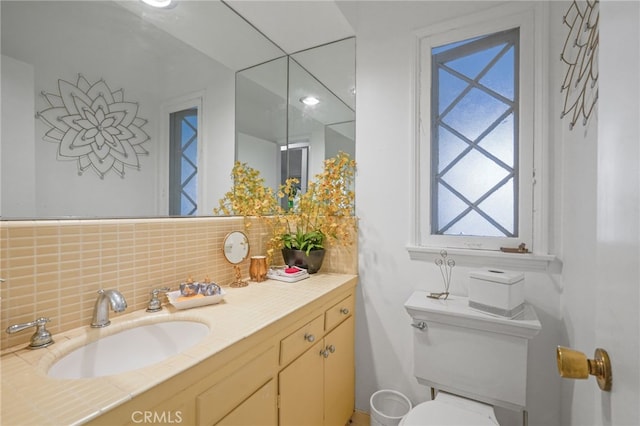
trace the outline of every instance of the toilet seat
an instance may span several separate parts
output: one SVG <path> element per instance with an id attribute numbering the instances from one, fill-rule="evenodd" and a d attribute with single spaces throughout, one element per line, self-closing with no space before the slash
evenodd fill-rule
<path id="1" fill-rule="evenodd" d="M 400 422 L 400 426 L 461 426 L 465 425 L 472 426 L 499 426 L 492 406 L 453 395 L 440 391 L 435 400 L 424 402 L 414 407 Z"/>

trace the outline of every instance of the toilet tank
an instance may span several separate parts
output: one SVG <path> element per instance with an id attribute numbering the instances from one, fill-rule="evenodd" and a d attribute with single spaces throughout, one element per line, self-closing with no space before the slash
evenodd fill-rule
<path id="1" fill-rule="evenodd" d="M 528 341 L 540 331 L 541 325 L 532 306 L 526 304 L 522 313 L 512 320 L 469 309 L 467 297 L 451 296 L 446 300 L 427 298 L 427 292 L 415 291 L 405 303 L 405 308 L 412 318 L 413 330 L 413 353 L 414 373 L 419 383 L 441 390 L 493 405 L 515 410 L 524 410 L 526 406 L 526 390 Z"/>

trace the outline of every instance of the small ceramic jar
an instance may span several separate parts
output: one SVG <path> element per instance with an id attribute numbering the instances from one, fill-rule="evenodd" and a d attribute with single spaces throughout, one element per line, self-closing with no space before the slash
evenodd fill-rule
<path id="1" fill-rule="evenodd" d="M 180 291 L 182 296 L 184 296 L 188 297 L 197 295 L 199 291 L 199 284 L 190 282 L 192 283 L 186 282 L 188 283 L 181 283 L 180 286 Z"/>
<path id="2" fill-rule="evenodd" d="M 221 290 L 220 286 L 214 283 L 200 283 L 199 286 L 199 293 L 205 296 L 211 296 L 222 293 L 221 292 Z"/>

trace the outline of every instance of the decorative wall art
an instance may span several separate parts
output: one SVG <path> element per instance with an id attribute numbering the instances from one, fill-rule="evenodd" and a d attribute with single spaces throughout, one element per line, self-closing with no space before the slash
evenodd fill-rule
<path id="1" fill-rule="evenodd" d="M 561 61 L 568 66 L 561 90 L 564 95 L 564 103 L 561 118 L 571 115 L 569 129 L 572 129 L 581 117 L 582 124 L 586 125 L 594 109 L 598 99 L 598 54 L 599 34 L 598 30 L 599 16 L 599 0 L 578 1 L 574 0 L 563 18 L 563 22 L 568 28 L 568 34 L 561 55 Z"/>
<path id="2" fill-rule="evenodd" d="M 148 121 L 137 116 L 139 107 L 138 102 L 125 101 L 123 88 L 112 92 L 103 78 L 92 84 L 82 75 L 78 74 L 77 83 L 73 84 L 63 80 L 58 80 L 58 94 L 40 92 L 50 106 L 35 115 L 50 128 L 42 138 L 47 141 L 59 144 L 57 156 L 58 160 L 76 161 L 79 175 L 89 168 L 93 169 L 102 180 L 109 171 L 113 171 L 124 178 L 126 166 L 140 171 L 139 156 L 149 154 L 143 146 L 150 138 L 142 128 Z"/>

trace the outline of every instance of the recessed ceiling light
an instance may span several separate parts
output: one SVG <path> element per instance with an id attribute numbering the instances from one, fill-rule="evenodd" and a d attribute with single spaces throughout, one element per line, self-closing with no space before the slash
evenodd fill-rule
<path id="1" fill-rule="evenodd" d="M 301 102 L 308 106 L 312 106 L 317 105 L 320 101 L 319 99 L 313 96 L 308 96 L 301 98 L 300 101 Z"/>
<path id="2" fill-rule="evenodd" d="M 173 0 L 142 0 L 144 3 L 153 7 L 160 8 L 165 8 L 171 5 Z"/>

